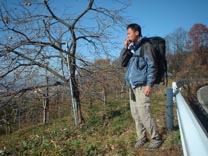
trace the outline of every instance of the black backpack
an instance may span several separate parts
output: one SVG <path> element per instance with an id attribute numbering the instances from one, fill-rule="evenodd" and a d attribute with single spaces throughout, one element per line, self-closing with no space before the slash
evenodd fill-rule
<path id="1" fill-rule="evenodd" d="M 155 57 L 155 61 L 158 69 L 156 74 L 156 78 L 154 82 L 154 84 L 158 84 L 162 82 L 167 85 L 168 82 L 167 77 L 167 65 L 166 54 L 166 50 L 165 39 L 161 37 L 156 36 L 156 37 L 143 38 L 142 41 L 143 42 L 142 44 L 146 42 L 149 42 L 151 45 L 153 49 L 154 54 L 153 54 Z"/>

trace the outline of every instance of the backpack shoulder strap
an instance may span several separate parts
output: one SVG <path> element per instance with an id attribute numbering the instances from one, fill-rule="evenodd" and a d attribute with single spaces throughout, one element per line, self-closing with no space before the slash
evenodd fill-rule
<path id="1" fill-rule="evenodd" d="M 144 55 L 145 49 L 145 45 L 148 43 L 152 44 L 152 41 L 151 43 L 150 38 L 144 37 L 143 39 L 142 37 L 141 45 L 140 56 L 143 57 Z"/>

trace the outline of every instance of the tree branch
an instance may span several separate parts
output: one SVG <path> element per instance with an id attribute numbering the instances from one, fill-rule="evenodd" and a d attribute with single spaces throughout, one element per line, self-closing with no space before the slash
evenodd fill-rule
<path id="1" fill-rule="evenodd" d="M 49 67 L 48 66 L 48 65 L 40 63 L 27 56 L 26 56 L 23 54 L 16 51 L 10 51 L 13 53 L 31 62 L 34 62 L 31 64 L 36 65 L 42 68 L 46 69 L 53 74 L 65 82 L 68 81 L 66 79 L 57 72 L 51 68 Z"/>
<path id="2" fill-rule="evenodd" d="M 20 64 L 8 71 L 4 74 L 2 75 L 0 75 L 0 78 L 2 78 L 6 76 L 7 75 L 20 67 L 25 66 L 32 66 L 31 62 L 30 64 Z"/>
<path id="3" fill-rule="evenodd" d="M 72 24 L 71 28 L 74 29 L 74 28 L 76 24 L 80 19 L 81 18 L 90 10 L 91 10 L 92 6 L 94 2 L 94 0 L 90 0 L 87 8 L 76 18 Z"/>
<path id="4" fill-rule="evenodd" d="M 45 0 L 44 1 L 44 3 L 47 9 L 54 19 L 55 19 L 70 29 L 71 27 L 71 25 L 66 22 L 55 15 L 53 11 L 51 9 L 47 1 Z"/>
<path id="5" fill-rule="evenodd" d="M 30 87 L 21 89 L 21 90 L 5 95 L 7 96 L 11 96 L 6 102 L 1 105 L 0 104 L 0 108 L 3 108 L 4 107 L 11 102 L 12 99 L 16 96 L 21 93 L 21 95 L 19 96 L 21 96 L 27 92 L 28 91 L 29 91 L 39 88 L 52 87 L 60 85 L 62 85 L 64 84 L 58 81 L 56 81 L 56 82 L 51 84 L 47 84 L 35 86 Z"/>

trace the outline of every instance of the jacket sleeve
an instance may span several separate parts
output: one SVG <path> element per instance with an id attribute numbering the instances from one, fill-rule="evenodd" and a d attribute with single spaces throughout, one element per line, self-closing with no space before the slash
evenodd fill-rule
<path id="1" fill-rule="evenodd" d="M 127 49 L 125 48 L 123 48 L 120 55 L 119 60 L 120 63 L 122 67 L 127 67 L 129 61 L 133 54 Z"/>
<path id="2" fill-rule="evenodd" d="M 147 85 L 152 87 L 154 84 L 154 82 L 156 78 L 157 68 L 155 60 L 155 55 L 153 50 L 151 44 L 147 42 L 146 44 L 145 42 L 144 48 L 144 52 L 145 56 L 144 54 L 147 64 Z"/>

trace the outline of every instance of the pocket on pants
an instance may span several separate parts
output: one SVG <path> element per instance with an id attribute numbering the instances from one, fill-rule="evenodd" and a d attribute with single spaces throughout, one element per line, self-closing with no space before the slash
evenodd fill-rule
<path id="1" fill-rule="evenodd" d="M 143 86 L 141 87 L 136 88 L 135 93 L 136 98 L 139 105 L 142 106 L 150 106 L 150 96 L 145 96 L 145 92 L 144 94 L 145 90 L 145 87 Z"/>

